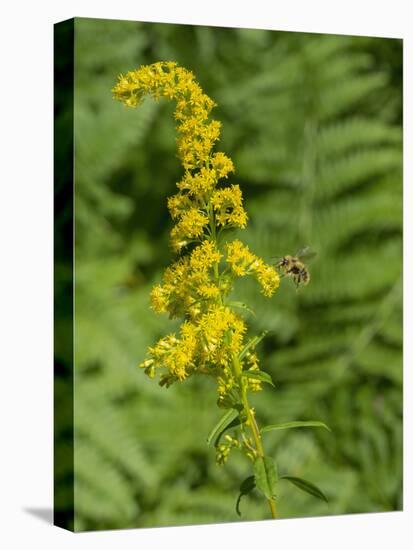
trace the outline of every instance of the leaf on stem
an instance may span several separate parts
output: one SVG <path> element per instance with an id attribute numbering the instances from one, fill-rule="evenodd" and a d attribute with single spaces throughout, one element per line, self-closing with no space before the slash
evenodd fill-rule
<path id="1" fill-rule="evenodd" d="M 271 385 L 275 388 L 276 387 L 271 377 L 267 372 L 261 371 L 243 371 L 242 374 L 243 377 L 258 380 L 262 382 L 267 383 Z"/>
<path id="2" fill-rule="evenodd" d="M 328 503 L 328 499 L 320 489 L 313 484 L 301 478 L 292 476 L 280 476 L 280 479 L 285 479 L 289 481 L 297 487 L 313 496 L 314 496 Z"/>
<path id="3" fill-rule="evenodd" d="M 276 492 L 276 486 L 278 477 L 276 463 L 271 457 L 265 456 L 263 457 L 258 457 L 254 463 L 254 475 L 257 488 L 264 494 L 267 499 L 274 499 Z"/>
<path id="4" fill-rule="evenodd" d="M 254 337 L 249 340 L 242 350 L 239 355 L 239 360 L 241 361 L 245 356 L 249 350 L 255 348 L 262 339 L 267 335 L 268 331 L 264 331 L 261 335 L 257 336 Z"/>
<path id="5" fill-rule="evenodd" d="M 239 509 L 240 502 L 242 497 L 248 494 L 256 487 L 255 476 L 253 475 L 248 477 L 241 483 L 240 488 L 240 493 L 237 499 L 235 509 L 236 507 L 236 513 L 240 516 L 241 516 L 240 507 Z"/>
<path id="6" fill-rule="evenodd" d="M 239 411 L 235 409 L 231 408 L 218 422 L 211 431 L 208 436 L 207 441 L 208 446 L 212 443 L 215 445 L 217 441 L 220 437 L 223 432 L 231 425 L 238 425 L 239 421 L 234 424 L 232 424 L 239 416 Z"/>
<path id="7" fill-rule="evenodd" d="M 325 423 L 318 421 L 293 421 L 284 423 L 268 425 L 261 429 L 261 433 L 277 430 L 284 429 L 296 428 L 301 427 L 322 427 L 326 429 L 331 432 L 331 430 Z"/>

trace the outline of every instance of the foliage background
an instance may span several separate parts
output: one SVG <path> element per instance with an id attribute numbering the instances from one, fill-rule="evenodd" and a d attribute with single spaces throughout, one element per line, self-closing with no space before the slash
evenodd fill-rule
<path id="1" fill-rule="evenodd" d="M 402 44 L 401 40 L 87 19 L 75 19 L 75 211 L 76 218 L 75 307 L 75 530 L 207 523 L 239 520 L 234 508 L 239 483 L 248 473 L 248 465 L 234 453 L 224 468 L 216 466 L 214 452 L 205 443 L 207 433 L 220 416 L 213 384 L 200 378 L 162 390 L 136 368 L 149 345 L 176 327 L 173 322 L 149 310 L 149 291 L 172 259 L 167 238 L 171 226 L 165 202 L 182 173 L 176 154 L 172 104 L 147 100 L 138 110 L 129 110 L 113 100 L 110 91 L 118 74 L 157 60 L 174 60 L 193 71 L 206 93 L 219 103 L 212 116 L 224 123 L 219 149 L 231 156 L 237 170 L 231 181 L 241 184 L 250 221 L 242 239 L 267 260 L 310 244 L 318 253 L 309 287 L 298 292 L 286 280 L 272 301 L 261 297 L 254 283 L 239 288 L 240 297 L 258 313 L 249 319 L 252 334 L 269 328 L 271 332 L 260 347 L 262 367 L 272 374 L 278 389 L 266 389 L 254 398 L 258 416 L 265 423 L 310 418 L 324 420 L 334 431 L 296 430 L 267 434 L 266 445 L 282 472 L 316 482 L 330 498 L 328 505 L 280 482 L 279 507 L 282 518 L 395 510 L 402 509 Z M 264 502 L 254 495 L 242 501 L 243 519 L 265 519 L 268 513 Z M 63 460 L 56 474 L 62 487 L 61 506 L 64 500 L 68 464 Z"/>

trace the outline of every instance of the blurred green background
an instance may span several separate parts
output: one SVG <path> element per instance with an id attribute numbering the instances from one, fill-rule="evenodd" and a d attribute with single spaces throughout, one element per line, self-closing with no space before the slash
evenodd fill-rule
<path id="1" fill-rule="evenodd" d="M 237 171 L 230 181 L 241 184 L 250 221 L 241 238 L 268 261 L 310 244 L 319 254 L 311 266 L 312 284 L 298 292 L 286 280 L 271 301 L 261 296 L 256 285 L 243 280 L 238 293 L 258 314 L 248 319 L 251 332 L 272 331 L 259 348 L 263 369 L 271 373 L 278 389 L 266 389 L 252 399 L 262 423 L 302 419 L 323 419 L 333 431 L 295 430 L 267 434 L 266 449 L 277 461 L 280 473 L 300 476 L 318 484 L 330 498 L 328 505 L 280 482 L 278 507 L 282 518 L 396 510 L 402 508 L 402 48 L 401 40 L 104 20 L 75 19 L 75 292 L 75 530 L 158 526 L 233 521 L 238 520 L 234 506 L 240 481 L 250 473 L 248 464 L 234 452 L 225 468 L 216 465 L 213 449 L 206 446 L 206 436 L 220 416 L 213 382 L 194 378 L 166 390 L 144 376 L 135 366 L 144 358 L 146 348 L 178 325 L 149 309 L 149 292 L 172 258 L 167 239 L 171 225 L 165 202 L 183 173 L 176 155 L 173 104 L 148 100 L 134 111 L 113 100 L 111 90 L 118 74 L 158 60 L 174 60 L 194 72 L 204 91 L 218 103 L 211 116 L 223 122 L 222 136 L 217 148 L 232 157 Z M 243 520 L 268 518 L 267 507 L 257 494 L 242 500 Z M 63 491 L 60 503 L 64 507 L 64 486 L 70 478 L 63 461 L 56 474 Z"/>

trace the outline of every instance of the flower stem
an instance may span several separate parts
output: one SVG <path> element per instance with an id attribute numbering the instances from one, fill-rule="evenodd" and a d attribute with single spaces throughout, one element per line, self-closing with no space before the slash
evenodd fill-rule
<path id="1" fill-rule="evenodd" d="M 245 382 L 242 378 L 241 373 L 241 367 L 237 356 L 233 356 L 233 362 L 235 373 L 239 381 L 241 389 L 241 398 L 243 407 L 247 417 L 247 424 L 252 434 L 255 445 L 255 451 L 259 457 L 264 458 L 265 454 L 262 442 L 260 431 L 253 410 L 250 406 L 247 394 L 247 388 Z M 267 499 L 270 509 L 272 518 L 277 519 L 277 513 L 275 501 L 274 499 Z"/>
<path id="2" fill-rule="evenodd" d="M 265 455 L 259 428 L 252 408 L 250 407 L 247 394 L 247 388 L 246 381 L 241 377 L 242 370 L 238 358 L 235 354 L 233 357 L 233 364 L 236 377 L 238 380 L 241 390 L 241 398 L 243 407 L 247 416 L 247 424 L 252 434 L 255 445 L 255 452 L 259 457 L 264 458 Z M 208 212 L 210 232 L 211 239 L 219 250 L 219 245 L 217 237 L 217 230 L 216 221 L 212 204 L 208 200 Z M 276 504 L 274 499 L 267 499 L 270 509 L 272 518 L 275 519 L 277 518 Z M 220 280 L 219 265 L 217 261 L 213 266 L 215 279 L 220 287 Z M 220 288 L 219 301 L 222 305 L 223 301 L 222 294 Z"/>

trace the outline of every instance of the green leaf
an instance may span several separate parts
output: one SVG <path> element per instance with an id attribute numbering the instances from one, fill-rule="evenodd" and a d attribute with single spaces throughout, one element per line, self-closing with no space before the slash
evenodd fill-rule
<path id="1" fill-rule="evenodd" d="M 241 419 L 239 415 L 237 418 L 236 418 L 231 422 L 222 430 L 221 431 L 215 439 L 214 445 L 217 446 L 219 443 L 222 436 L 225 432 L 226 431 L 230 429 L 239 426 L 241 423 Z"/>
<path id="2" fill-rule="evenodd" d="M 255 318 L 256 316 L 255 312 L 244 303 L 239 301 L 232 301 L 227 303 L 228 307 L 229 306 L 240 308 L 245 310 L 252 314 Z"/>
<path id="3" fill-rule="evenodd" d="M 240 517 L 241 515 L 240 509 L 239 507 L 241 499 L 243 496 L 249 494 L 256 486 L 255 480 L 255 476 L 253 475 L 248 477 L 241 483 L 240 488 L 240 493 L 237 499 L 236 504 L 236 512 Z"/>
<path id="4" fill-rule="evenodd" d="M 254 465 L 255 482 L 258 489 L 265 495 L 267 499 L 271 499 L 275 497 L 275 492 L 278 475 L 277 474 L 277 470 L 275 462 L 271 457 L 266 456 L 262 457 L 259 457 L 255 460 Z"/>
<path id="5" fill-rule="evenodd" d="M 328 503 L 328 499 L 320 489 L 313 484 L 303 479 L 298 477 L 288 476 L 281 476 L 280 479 L 285 479 L 289 481 L 296 486 L 302 490 Z"/>
<path id="6" fill-rule="evenodd" d="M 242 350 L 239 355 L 239 359 L 240 361 L 244 358 L 247 353 L 251 348 L 255 348 L 262 339 L 267 335 L 268 331 L 265 331 L 259 335 L 252 338 L 247 343 Z"/>
<path id="7" fill-rule="evenodd" d="M 294 421 L 290 422 L 283 423 L 264 426 L 261 430 L 261 433 L 277 430 L 284 429 L 303 427 L 322 427 L 326 429 L 331 432 L 331 430 L 325 423 L 318 421 Z"/>
<path id="8" fill-rule="evenodd" d="M 207 439 L 207 444 L 210 445 L 213 441 L 215 445 L 215 443 L 225 429 L 227 429 L 232 422 L 238 417 L 239 411 L 235 409 L 230 409 L 218 422 L 211 431 Z"/>
<path id="9" fill-rule="evenodd" d="M 271 377 L 267 372 L 261 371 L 243 371 L 242 374 L 243 377 L 248 378 L 255 379 L 265 383 L 267 383 L 275 387 L 275 385 Z"/>

